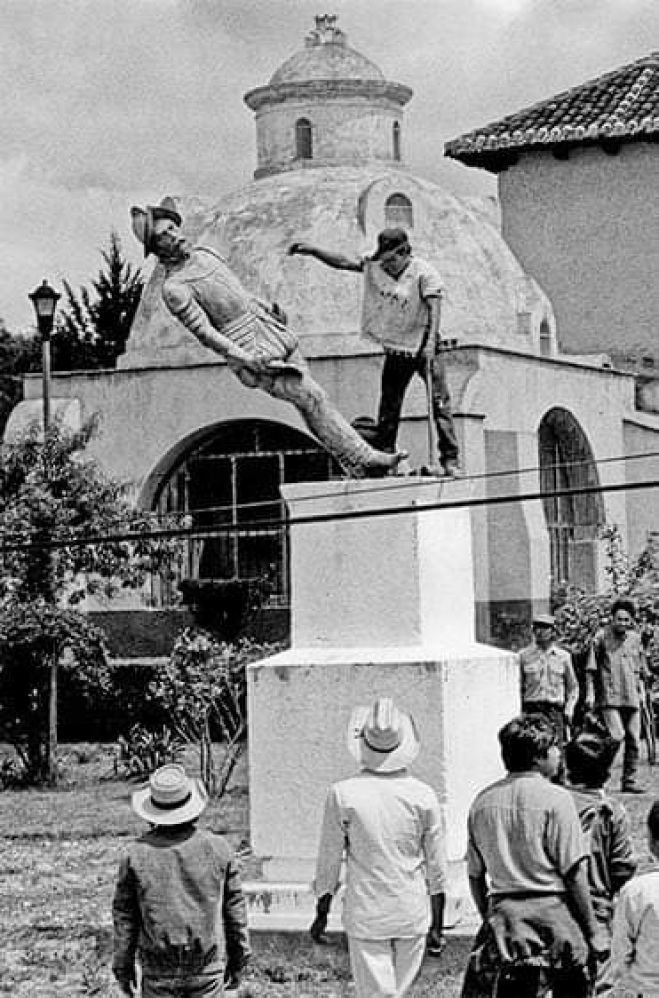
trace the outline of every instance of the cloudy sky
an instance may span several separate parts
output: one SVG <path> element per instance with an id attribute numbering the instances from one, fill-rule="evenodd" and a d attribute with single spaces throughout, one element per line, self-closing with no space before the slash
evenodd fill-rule
<path id="1" fill-rule="evenodd" d="M 494 192 L 493 178 L 442 159 L 444 141 L 659 49 L 659 3 L 655 0 L 403 0 L 305 0 L 0 0 L 0 316 L 16 331 L 33 321 L 27 294 L 46 276 L 56 287 L 64 277 L 75 285 L 88 281 L 96 272 L 111 229 L 118 231 L 128 255 L 137 262 L 141 259 L 127 224 L 129 206 L 173 193 L 221 194 L 250 182 L 255 163 L 254 117 L 241 100 L 246 91 L 267 82 L 274 70 L 301 46 L 316 13 L 336 13 L 350 45 L 378 63 L 387 78 L 410 85 L 416 93 L 406 112 L 406 157 L 410 168 L 459 194 Z"/>

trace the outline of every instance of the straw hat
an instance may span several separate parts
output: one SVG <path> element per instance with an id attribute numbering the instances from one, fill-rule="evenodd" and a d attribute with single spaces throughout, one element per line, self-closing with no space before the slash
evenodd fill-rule
<path id="1" fill-rule="evenodd" d="M 158 769 L 150 776 L 148 785 L 134 792 L 131 801 L 133 809 L 140 818 L 152 824 L 167 826 L 182 824 L 195 820 L 203 812 L 208 800 L 207 794 L 201 780 L 189 778 L 183 767 L 178 764 L 166 764 Z"/>
<path id="2" fill-rule="evenodd" d="M 133 232 L 137 239 L 143 244 L 145 257 L 152 253 L 152 240 L 154 223 L 161 219 L 169 219 L 179 226 L 182 224 L 182 218 L 176 207 L 174 200 L 170 197 L 164 197 L 158 206 L 147 206 L 145 210 L 136 206 L 131 207 L 131 220 Z"/>
<path id="3" fill-rule="evenodd" d="M 348 734 L 348 747 L 350 752 L 363 768 L 379 772 L 392 772 L 406 768 L 417 756 L 420 746 L 419 736 L 413 718 L 409 714 L 399 709 L 391 698 L 383 697 L 378 699 L 369 707 L 356 707 L 352 714 Z"/>

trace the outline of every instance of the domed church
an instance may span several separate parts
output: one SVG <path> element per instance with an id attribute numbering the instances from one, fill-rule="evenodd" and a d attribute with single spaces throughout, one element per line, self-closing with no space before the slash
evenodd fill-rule
<path id="1" fill-rule="evenodd" d="M 173 193 L 191 243 L 218 249 L 246 286 L 264 300 L 277 302 L 286 312 L 314 375 L 347 419 L 376 414 L 382 356 L 377 345 L 360 338 L 361 274 L 332 271 L 311 258 L 287 255 L 291 242 L 302 240 L 353 256 L 372 253 L 380 229 L 396 225 L 407 229 L 413 250 L 436 266 L 443 284 L 441 329 L 464 474 L 473 480 L 476 496 L 497 501 L 477 508 L 473 519 L 479 639 L 493 642 L 524 626 L 533 610 L 546 609 L 552 584 L 570 581 L 592 588 L 603 573 L 599 534 L 604 523 L 617 523 L 631 551 L 641 548 L 654 522 L 644 493 L 596 492 L 569 499 L 515 503 L 515 497 L 560 486 L 620 484 L 626 478 L 623 457 L 641 432 L 654 438 L 659 426 L 635 411 L 633 377 L 612 369 L 605 355 L 560 355 L 552 303 L 520 265 L 501 235 L 497 205 L 490 199 L 459 198 L 406 168 L 405 108 L 414 95 L 408 85 L 390 80 L 376 64 L 350 46 L 335 16 L 318 16 L 302 47 L 243 98 L 256 123 L 256 166 L 251 183 L 217 200 Z M 285 616 L 289 598 L 287 528 L 266 523 L 284 514 L 279 491 L 282 482 L 323 480 L 340 473 L 331 458 L 307 430 L 293 406 L 241 386 L 218 356 L 205 349 L 166 309 L 161 301 L 162 268 L 155 264 L 117 370 L 54 375 L 53 402 L 70 422 L 100 414 L 100 431 L 90 447 L 109 473 L 133 483 L 137 502 L 155 510 L 185 512 L 207 537 L 190 540 L 177 582 L 207 586 L 268 580 L 264 611 Z M 427 461 L 427 400 L 420 380 L 407 394 L 398 438 L 417 467 Z M 26 379 L 26 400 L 14 411 L 7 433 L 34 417 L 40 405 L 40 380 Z M 177 605 L 180 585 L 155 580 L 146 601 L 154 609 Z M 213 536 L 212 527 L 229 525 L 233 532 Z"/>

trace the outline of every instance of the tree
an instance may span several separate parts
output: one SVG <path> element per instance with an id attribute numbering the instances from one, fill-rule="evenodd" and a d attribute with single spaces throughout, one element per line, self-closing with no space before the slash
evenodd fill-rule
<path id="1" fill-rule="evenodd" d="M 0 579 L 0 737 L 14 745 L 30 781 L 56 780 L 57 668 L 69 668 L 83 698 L 97 687 L 107 687 L 109 677 L 103 633 L 76 607 L 88 593 L 114 593 L 118 587 L 139 587 L 150 570 L 165 571 L 177 549 L 176 542 L 151 538 L 156 519 L 130 505 L 123 485 L 107 477 L 83 453 L 95 428 L 92 421 L 79 432 L 65 431 L 54 423 L 44 441 L 36 424 L 18 439 L 0 448 L 0 517 L 2 572 Z"/>
<path id="2" fill-rule="evenodd" d="M 8 330 L 4 322 L 0 319 L 0 437 L 4 429 L 10 412 L 21 399 L 23 375 L 28 372 L 40 370 L 41 362 L 40 340 L 35 336 L 14 335 Z"/>
<path id="3" fill-rule="evenodd" d="M 63 281 L 66 300 L 59 313 L 56 332 L 52 341 L 53 369 L 58 370 L 72 370 L 114 367 L 118 356 L 123 352 L 144 285 L 141 271 L 126 261 L 117 232 L 112 231 L 109 248 L 101 252 L 104 263 L 90 289 L 82 286 L 76 294 L 68 281 Z"/>

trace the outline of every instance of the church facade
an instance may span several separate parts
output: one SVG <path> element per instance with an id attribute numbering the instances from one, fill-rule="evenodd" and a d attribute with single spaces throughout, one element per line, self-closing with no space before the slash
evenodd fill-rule
<path id="1" fill-rule="evenodd" d="M 323 16 L 298 50 L 262 85 L 244 96 L 256 122 L 257 167 L 251 183 L 214 201 L 186 193 L 176 198 L 190 240 L 220 251 L 250 291 L 284 308 L 314 375 L 347 419 L 376 414 L 382 354 L 359 336 L 360 275 L 334 272 L 307 258 L 288 256 L 288 245 L 300 239 L 353 255 L 373 252 L 378 230 L 393 224 L 407 228 L 413 249 L 436 266 L 443 280 L 442 336 L 464 471 L 480 504 L 473 509 L 478 638 L 494 641 L 528 622 L 531 610 L 547 608 L 553 585 L 568 581 L 594 589 L 603 579 L 601 527 L 616 523 L 631 552 L 639 551 L 656 522 L 647 492 L 623 492 L 623 483 L 648 469 L 628 455 L 657 449 L 659 417 L 636 409 L 636 383 L 632 373 L 615 369 L 601 351 L 572 357 L 559 350 L 560 333 L 550 299 L 508 246 L 493 202 L 459 198 L 406 169 L 404 109 L 413 94 L 407 86 L 387 80 L 379 68 L 349 46 L 334 17 Z M 288 539 L 279 487 L 286 482 L 326 480 L 339 471 L 290 406 L 240 385 L 217 356 L 204 349 L 166 310 L 161 300 L 162 272 L 157 264 L 146 288 L 128 343 L 116 370 L 55 374 L 52 408 L 73 425 L 97 412 L 100 428 L 89 449 L 109 473 L 131 483 L 137 503 L 154 510 L 184 513 L 195 528 L 174 584 L 155 580 L 145 602 L 153 609 L 178 605 L 179 583 L 217 588 L 235 581 L 267 585 L 266 610 L 285 614 L 289 598 Z M 399 439 L 416 467 L 427 461 L 427 398 L 420 382 L 407 395 Z M 24 399 L 11 416 L 8 435 L 39 414 L 40 378 L 27 378 Z M 537 493 L 576 488 L 579 495 L 537 498 Z"/>

